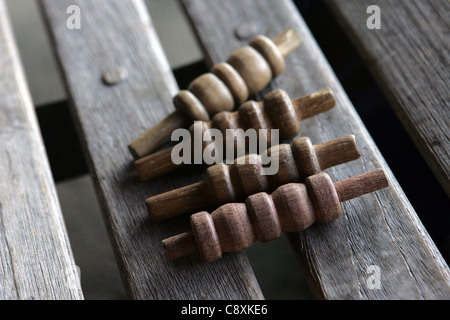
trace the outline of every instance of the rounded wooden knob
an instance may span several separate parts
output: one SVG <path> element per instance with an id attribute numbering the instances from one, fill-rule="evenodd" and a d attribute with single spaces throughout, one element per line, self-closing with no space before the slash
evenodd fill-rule
<path id="1" fill-rule="evenodd" d="M 199 99 L 193 94 L 189 91 L 185 90 L 181 90 L 173 99 L 173 102 L 176 109 L 180 111 L 186 117 L 192 120 L 192 121 L 196 120 L 201 121 L 209 121 L 210 119 L 209 115 L 207 111 Z"/>
<path id="2" fill-rule="evenodd" d="M 251 245 L 255 239 L 252 225 L 246 213 L 246 209 L 245 204 L 241 203 L 239 204 L 228 204 L 221 207 L 213 212 L 212 216 L 217 233 L 219 237 L 220 245 L 223 252 L 231 252 L 240 251 Z"/>
<path id="3" fill-rule="evenodd" d="M 194 94 L 202 104 L 210 116 L 212 116 L 223 111 L 231 111 L 235 106 L 233 95 L 223 81 L 218 78 L 214 73 L 208 73 L 199 77 L 189 85 L 188 90 Z M 192 119 L 195 120 L 202 120 L 200 119 Z"/>
<path id="4" fill-rule="evenodd" d="M 316 221 L 316 216 L 314 212 L 314 207 L 310 198 L 309 197 L 307 188 L 305 184 L 297 184 L 291 183 L 279 187 L 272 195 L 273 202 L 277 204 L 277 210 L 281 226 L 284 232 L 293 232 L 305 229 L 311 225 Z"/>
<path id="5" fill-rule="evenodd" d="M 309 195 L 314 207 L 318 221 L 322 223 L 329 222 L 338 218 L 341 216 L 341 207 L 339 197 L 332 181 L 328 174 L 324 173 L 319 173 L 319 174 L 306 178 L 305 184 L 307 187 Z"/>
<path id="6" fill-rule="evenodd" d="M 224 82 L 229 89 L 237 105 L 243 104 L 247 99 L 249 95 L 249 91 L 245 82 L 243 78 L 239 74 L 232 66 L 227 63 L 223 62 L 218 64 L 213 67 L 212 72 L 220 79 Z"/>
<path id="7" fill-rule="evenodd" d="M 233 67 L 240 75 L 244 79 L 250 95 L 256 93 L 264 89 L 270 82 L 273 76 L 270 65 L 268 63 L 260 53 L 252 47 L 247 46 L 237 50 L 231 54 L 227 61 L 227 63 Z"/>
<path id="8" fill-rule="evenodd" d="M 266 193 L 259 193 L 249 197 L 246 201 L 247 214 L 252 226 L 255 237 L 255 240 L 262 242 L 266 242 L 274 240 L 281 236 L 282 228 L 275 204 L 272 198 Z"/>
<path id="9" fill-rule="evenodd" d="M 270 119 L 272 123 L 272 127 L 280 130 L 280 135 L 283 139 L 287 139 L 292 138 L 298 135 L 300 131 L 299 118 L 293 104 L 287 93 L 283 90 L 278 89 L 273 91 L 264 97 L 264 110 L 267 115 Z"/>
<path id="10" fill-rule="evenodd" d="M 218 259 L 222 257 L 222 250 L 221 245 L 219 240 L 219 236 L 216 230 L 212 215 L 207 212 L 201 212 L 191 216 L 190 220 L 192 228 L 192 232 L 197 244 L 197 249 L 201 256 L 207 261 L 213 261 Z"/>
<path id="11" fill-rule="evenodd" d="M 273 77 L 277 77 L 282 74 L 285 70 L 285 61 L 284 57 L 282 53 L 274 42 L 270 39 L 261 35 L 256 37 L 250 42 L 250 46 L 256 49 L 265 59 L 268 63 L 271 69 L 272 75 Z"/>

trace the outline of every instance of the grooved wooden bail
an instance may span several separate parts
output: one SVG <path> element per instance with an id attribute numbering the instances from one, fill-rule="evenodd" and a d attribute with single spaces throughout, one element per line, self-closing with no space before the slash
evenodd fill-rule
<path id="1" fill-rule="evenodd" d="M 259 193 L 248 197 L 245 203 L 235 203 L 227 204 L 217 209 L 210 215 L 206 212 L 201 212 L 191 216 L 192 233 L 186 233 L 163 240 L 163 245 L 168 259 L 180 257 L 191 253 L 196 249 L 205 261 L 210 262 L 221 258 L 223 252 L 236 252 L 246 249 L 255 241 L 265 242 L 274 240 L 280 236 L 282 232 L 298 232 L 307 228 L 317 221 L 322 223 L 329 222 L 341 216 L 341 207 L 340 202 L 388 187 L 388 181 L 383 171 L 379 169 L 362 175 L 338 182 L 333 184 L 328 174 L 322 173 L 308 177 L 305 184 L 287 184 L 278 188 L 270 195 L 266 193 Z"/>
<path id="2" fill-rule="evenodd" d="M 131 153 L 137 160 L 153 152 L 159 147 L 170 140 L 171 133 L 178 128 L 187 126 L 194 121 L 207 121 L 216 114 L 223 111 L 231 111 L 235 105 L 239 105 L 248 99 L 249 95 L 259 92 L 269 84 L 272 78 L 279 76 L 285 71 L 285 57 L 302 44 L 298 33 L 290 27 L 272 40 L 264 36 L 257 36 L 248 45 L 233 52 L 227 60 L 214 66 L 210 72 L 200 76 L 189 85 L 188 90 L 183 90 L 173 98 L 174 105 L 177 110 L 155 126 L 144 133 L 128 146 Z"/>
<path id="3" fill-rule="evenodd" d="M 284 144 L 276 146 L 268 150 L 262 156 L 256 155 L 249 155 L 236 160 L 232 165 L 219 164 L 208 168 L 206 180 L 181 188 L 148 198 L 146 203 L 151 222 L 159 222 L 178 215 L 208 208 L 213 205 L 218 206 L 228 203 L 244 200 L 248 196 L 260 192 L 267 192 L 287 183 L 302 182 L 309 176 L 319 173 L 323 170 L 343 163 L 358 159 L 360 155 L 354 135 L 348 135 L 317 145 L 313 145 L 308 137 L 304 137 L 297 139 L 290 144 Z M 269 172 L 271 164 L 263 165 L 263 156 L 279 164 L 276 173 Z"/>
<path id="4" fill-rule="evenodd" d="M 261 102 L 249 101 L 245 103 L 236 112 L 222 112 L 218 114 L 209 122 L 196 122 L 190 131 L 195 131 L 195 125 L 203 138 L 204 135 L 210 136 L 209 129 L 217 129 L 224 133 L 229 129 L 242 129 L 245 131 L 249 129 L 268 129 L 269 133 L 268 138 L 270 138 L 270 129 L 279 129 L 280 139 L 291 139 L 297 136 L 300 131 L 300 121 L 331 109 L 335 106 L 335 100 L 332 93 L 329 89 L 325 89 L 292 101 L 290 99 L 286 92 L 282 90 L 276 90 L 271 92 Z M 176 165 L 170 165 L 167 163 L 172 163 L 171 156 L 172 152 L 177 146 L 171 149 L 166 149 L 140 159 L 135 162 L 135 166 L 140 179 L 144 181 L 160 176 L 176 168 Z M 223 141 L 194 141 L 194 145 L 197 143 L 202 145 L 202 152 L 208 147 L 214 146 L 214 149 L 219 151 L 225 155 L 225 148 L 228 138 L 232 141 L 235 150 L 240 150 L 248 148 L 248 145 L 241 146 L 247 140 L 238 135 L 243 131 L 233 130 L 234 134 L 227 137 L 223 136 Z"/>

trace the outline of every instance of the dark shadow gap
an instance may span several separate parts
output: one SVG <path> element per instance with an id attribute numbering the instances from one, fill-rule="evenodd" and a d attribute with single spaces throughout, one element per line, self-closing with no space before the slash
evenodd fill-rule
<path id="1" fill-rule="evenodd" d="M 428 232 L 443 256 L 448 262 L 450 255 L 450 216 L 448 216 L 449 200 L 444 191 L 418 150 L 390 105 L 371 74 L 362 61 L 349 38 L 338 23 L 333 14 L 325 4 L 323 0 L 295 0 L 296 4 L 307 23 L 314 36 L 367 128 Z"/>

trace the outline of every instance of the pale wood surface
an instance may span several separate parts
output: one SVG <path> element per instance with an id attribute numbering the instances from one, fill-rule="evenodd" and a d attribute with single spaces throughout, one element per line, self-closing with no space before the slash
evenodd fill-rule
<path id="1" fill-rule="evenodd" d="M 5 2 L 0 0 L 0 169 L 0 299 L 84 299 L 67 235 L 48 162 L 30 95 L 26 83 L 7 13 Z"/>
<path id="2" fill-rule="evenodd" d="M 409 134 L 447 193 L 450 197 L 450 83 L 449 76 L 450 57 L 449 24 L 450 2 L 443 0 L 434 1 L 422 0 L 401 0 L 397 1 L 379 0 L 349 0 L 345 1 L 329 0 L 329 5 L 360 53 L 362 58 L 374 75 Z M 381 30 L 369 30 L 366 26 L 366 21 L 369 16 L 366 12 L 369 5 L 378 5 L 381 10 Z"/>
<path id="3" fill-rule="evenodd" d="M 142 0 L 65 0 L 61 1 L 41 0 L 42 6 L 64 75 L 73 111 L 104 215 L 126 290 L 132 299 L 259 299 L 263 297 L 245 254 L 231 255 L 212 265 L 201 264 L 197 256 L 170 262 L 165 259 L 161 240 L 178 232 L 188 230 L 188 221 L 183 219 L 156 225 L 150 224 L 145 207 L 145 199 L 154 194 L 191 183 L 199 177 L 185 171 L 184 178 L 175 175 L 147 183 L 140 182 L 134 169 L 132 157 L 127 149 L 127 144 L 148 128 L 173 111 L 172 97 L 179 91 Z M 66 29 L 67 7 L 72 4 L 79 5 L 82 12 L 82 30 L 70 30 Z M 128 78 L 114 86 L 105 86 L 101 79 L 103 73 L 117 67 L 123 68 L 128 73 Z"/>
<path id="4" fill-rule="evenodd" d="M 286 61 L 288 67 L 285 74 L 274 81 L 271 88 L 282 88 L 292 96 L 298 96 L 313 92 L 324 87 L 330 87 L 336 95 L 337 108 L 304 122 L 302 135 L 310 136 L 313 143 L 320 143 L 349 133 L 355 134 L 362 154 L 362 160 L 328 170 L 334 182 L 378 168 L 384 168 L 390 181 L 390 188 L 343 203 L 343 217 L 327 225 L 315 225 L 303 232 L 288 234 L 294 250 L 299 255 L 318 297 L 330 299 L 377 299 L 398 298 L 419 299 L 450 298 L 448 267 L 421 223 L 356 112 L 297 10 L 291 1 L 228 0 L 221 1 L 181 0 L 191 19 L 207 58 L 211 64 L 223 60 L 228 52 L 244 44 L 234 35 L 241 24 L 256 23 L 256 29 L 270 37 L 287 27 L 293 27 L 299 31 L 303 41 L 302 47 L 290 55 Z M 379 265 L 381 273 L 381 287 L 378 291 L 369 289 L 366 282 L 370 265 Z"/>

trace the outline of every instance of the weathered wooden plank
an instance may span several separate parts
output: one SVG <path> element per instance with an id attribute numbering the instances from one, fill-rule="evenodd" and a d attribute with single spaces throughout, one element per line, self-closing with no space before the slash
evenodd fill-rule
<path id="1" fill-rule="evenodd" d="M 285 74 L 272 83 L 271 88 L 283 88 L 294 98 L 327 87 L 334 91 L 338 104 L 334 110 L 305 121 L 302 134 L 310 137 L 315 144 L 350 133 L 355 134 L 362 154 L 362 159 L 352 163 L 327 170 L 336 181 L 378 168 L 385 168 L 392 187 L 343 204 L 345 216 L 327 225 L 317 225 L 301 233 L 294 233 L 289 235 L 294 250 L 300 257 L 318 297 L 330 299 L 383 299 L 396 298 L 419 299 L 450 298 L 449 277 L 448 267 L 428 235 L 353 107 L 296 8 L 290 0 L 276 1 L 241 0 L 217 1 L 182 0 L 197 33 L 206 55 L 212 63 L 225 59 L 227 52 L 242 46 L 247 39 L 241 41 L 236 37 L 237 31 L 243 28 L 272 36 L 287 27 L 293 27 L 299 31 L 304 42 L 302 47 L 287 58 L 288 67 Z M 366 281 L 370 275 L 372 265 L 379 266 L 381 285 L 379 289 L 370 289 Z"/>
<path id="2" fill-rule="evenodd" d="M 104 216 L 126 289 L 131 298 L 140 299 L 258 299 L 263 297 L 245 254 L 231 255 L 219 263 L 209 265 L 201 264 L 197 257 L 170 262 L 165 259 L 161 240 L 182 230 L 188 230 L 187 218 L 156 225 L 149 224 L 144 202 L 147 197 L 188 183 L 199 177 L 187 172 L 184 178 L 174 175 L 144 184 L 137 178 L 132 159 L 126 145 L 146 129 L 174 110 L 171 99 L 179 91 L 143 2 L 139 0 L 124 1 L 120 0 L 66 0 L 62 1 L 42 0 L 42 7 L 55 43 L 56 52 L 63 70 L 74 113 L 84 145 L 89 165 L 103 209 Z M 115 86 L 105 86 L 101 80 L 103 73 L 118 66 L 126 70 L 128 77 Z M 66 26 L 66 9 L 71 5 L 78 5 L 81 10 L 81 30 L 68 30 Z"/>
<path id="3" fill-rule="evenodd" d="M 373 74 L 411 137 L 446 192 L 450 197 L 450 88 L 449 84 L 450 44 L 448 38 L 450 3 L 446 1 L 407 0 L 395 1 L 378 0 L 350 1 L 330 0 L 329 5 L 354 43 L 362 58 Z M 381 10 L 381 30 L 370 30 L 365 26 L 369 15 L 365 13 L 370 5 L 377 5 Z"/>
<path id="4" fill-rule="evenodd" d="M 82 299 L 83 295 L 68 239 L 44 147 L 39 130 L 35 113 L 22 68 L 7 13 L 5 2 L 0 0 L 0 173 L 0 299 Z"/>

